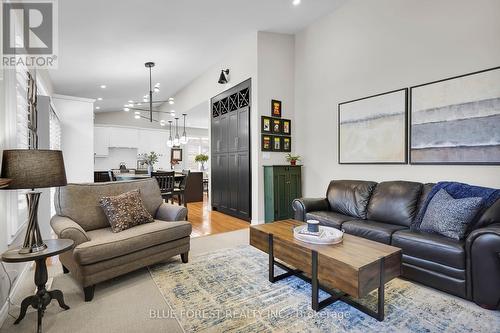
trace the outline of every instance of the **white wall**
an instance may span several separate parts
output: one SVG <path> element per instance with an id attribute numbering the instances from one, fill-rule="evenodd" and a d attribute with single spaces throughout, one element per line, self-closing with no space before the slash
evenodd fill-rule
<path id="1" fill-rule="evenodd" d="M 494 0 L 386 0 L 372 1 L 352 0 L 328 16 L 314 23 L 296 35 L 296 100 L 295 142 L 296 152 L 303 156 L 304 170 L 304 194 L 308 196 L 324 196 L 328 182 L 332 179 L 362 179 L 379 181 L 399 179 L 429 182 L 444 180 L 453 180 L 488 186 L 500 187 L 500 166 L 490 166 L 339 165 L 337 159 L 337 104 L 341 102 L 492 67 L 500 65 L 500 1 Z"/>
<path id="2" fill-rule="evenodd" d="M 295 39 L 294 35 L 281 34 L 265 32 L 258 32 L 258 111 L 258 127 L 252 129 L 252 135 L 259 138 L 258 166 L 257 170 L 253 170 L 253 177 L 257 176 L 259 184 L 259 192 L 258 201 L 253 201 L 255 207 L 257 202 L 259 206 L 257 218 L 259 222 L 264 222 L 264 194 L 263 165 L 279 165 L 288 164 L 285 159 L 286 153 L 274 152 L 261 152 L 260 147 L 261 143 L 260 139 L 261 135 L 260 120 L 262 115 L 271 116 L 271 100 L 274 99 L 282 101 L 282 118 L 291 119 L 292 129 L 292 151 L 295 151 L 295 100 L 294 73 L 295 57 L 294 53 Z"/>
<path id="3" fill-rule="evenodd" d="M 94 141 L 93 135 L 94 131 L 93 116 L 93 106 L 94 100 L 68 96 L 58 95 L 53 95 L 53 101 L 56 111 L 61 123 L 61 142 L 65 165 L 67 179 L 69 183 L 93 182 L 94 156 L 94 149 L 93 145 Z"/>

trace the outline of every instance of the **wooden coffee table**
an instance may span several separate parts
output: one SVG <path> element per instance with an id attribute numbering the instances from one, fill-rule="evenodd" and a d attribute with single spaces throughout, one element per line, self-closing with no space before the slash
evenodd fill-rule
<path id="1" fill-rule="evenodd" d="M 384 320 L 384 296 L 385 284 L 401 274 L 401 249 L 348 234 L 344 234 L 342 243 L 331 245 L 318 245 L 306 243 L 295 239 L 293 235 L 293 228 L 305 223 L 295 220 L 285 220 L 267 224 L 251 226 L 250 231 L 250 245 L 255 247 L 269 254 L 269 281 L 273 283 L 284 278 L 294 275 L 312 284 L 312 307 L 316 312 L 340 299 L 380 321 Z M 348 295 L 358 299 L 363 297 L 378 288 L 378 298 L 377 311 L 372 310 L 348 297 Z M 331 296 L 319 302 L 319 289 L 328 292 Z M 275 265 L 287 271 L 279 276 L 274 275 Z M 275 261 L 275 257 L 286 264 Z M 332 290 L 334 288 L 341 291 L 340 293 Z"/>

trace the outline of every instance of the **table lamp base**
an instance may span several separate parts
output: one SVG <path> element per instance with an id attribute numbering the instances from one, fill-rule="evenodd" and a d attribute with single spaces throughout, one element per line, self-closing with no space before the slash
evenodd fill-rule
<path id="1" fill-rule="evenodd" d="M 22 248 L 19 250 L 19 254 L 25 254 L 41 252 L 47 248 L 47 245 L 43 241 L 40 231 L 38 223 L 38 208 L 39 200 L 41 192 L 37 191 L 31 191 L 26 193 L 26 197 L 28 206 L 28 224 L 27 229 Z"/>

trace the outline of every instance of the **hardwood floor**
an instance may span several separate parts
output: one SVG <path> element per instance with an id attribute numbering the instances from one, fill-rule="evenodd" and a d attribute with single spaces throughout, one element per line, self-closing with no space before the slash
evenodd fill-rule
<path id="1" fill-rule="evenodd" d="M 226 215 L 216 211 L 209 211 L 208 202 L 205 197 L 204 202 L 188 203 L 188 220 L 192 225 L 193 230 L 191 236 L 192 237 L 196 237 L 221 233 L 249 228 L 250 223 L 243 220 Z"/>

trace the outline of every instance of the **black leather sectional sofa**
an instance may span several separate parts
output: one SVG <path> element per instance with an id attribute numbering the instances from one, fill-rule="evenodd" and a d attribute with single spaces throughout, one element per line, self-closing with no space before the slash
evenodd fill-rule
<path id="1" fill-rule="evenodd" d="M 410 230 L 410 225 L 434 185 L 403 181 L 376 182 L 352 180 L 340 180 L 329 183 L 326 198 L 305 198 L 293 200 L 293 207 L 296 219 L 304 221 L 308 219 L 319 220 L 322 225 L 334 227 L 347 233 L 399 247 L 403 252 L 402 276 L 460 297 L 471 300 L 483 307 L 491 309 L 499 309 L 500 305 L 500 199 L 482 214 L 476 224 L 477 228 L 469 231 L 465 240 L 454 240 L 440 235 Z"/>

